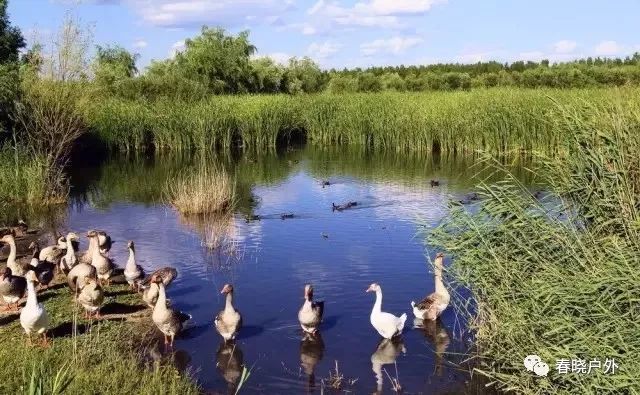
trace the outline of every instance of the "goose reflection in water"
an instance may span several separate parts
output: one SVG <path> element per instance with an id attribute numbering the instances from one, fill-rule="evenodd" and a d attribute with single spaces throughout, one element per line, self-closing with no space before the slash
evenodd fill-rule
<path id="1" fill-rule="evenodd" d="M 434 346 L 435 364 L 435 372 L 438 377 L 442 376 L 443 368 L 444 355 L 450 343 L 450 337 L 446 328 L 442 323 L 440 319 L 434 321 L 428 320 L 414 319 L 414 328 L 418 329 L 423 333 L 428 343 Z"/>
<path id="2" fill-rule="evenodd" d="M 228 394 L 235 394 L 243 371 L 243 353 L 235 341 L 229 342 L 223 342 L 220 345 L 216 354 L 216 367 L 223 377 L 227 384 Z"/>
<path id="3" fill-rule="evenodd" d="M 314 334 L 305 333 L 300 345 L 300 355 L 301 367 L 308 379 L 306 388 L 308 393 L 314 393 L 316 383 L 315 380 L 315 367 L 323 358 L 325 347 L 323 340 L 320 333 L 317 332 Z"/>
<path id="4" fill-rule="evenodd" d="M 397 368 L 396 361 L 401 352 L 405 355 L 407 351 L 404 345 L 402 338 L 398 336 L 391 339 L 381 339 L 375 351 L 371 356 L 372 369 L 375 374 L 377 386 L 374 394 L 382 394 L 383 385 L 385 372 L 383 372 L 384 365 L 395 364 L 395 378 L 388 373 L 394 387 L 399 387 L 399 383 L 397 375 Z"/>

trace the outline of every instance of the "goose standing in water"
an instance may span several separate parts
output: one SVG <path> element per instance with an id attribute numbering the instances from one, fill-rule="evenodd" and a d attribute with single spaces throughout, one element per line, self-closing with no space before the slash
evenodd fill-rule
<path id="1" fill-rule="evenodd" d="M 8 255 L 6 266 L 11 269 L 11 273 L 15 276 L 19 276 L 23 277 L 27 272 L 29 267 L 28 262 L 24 262 L 23 260 L 19 261 L 16 260 L 17 255 L 17 251 L 15 239 L 13 232 L 12 233 L 6 234 L 0 239 L 0 242 L 4 243 L 9 245 L 10 249 L 9 256 Z"/>
<path id="2" fill-rule="evenodd" d="M 0 295 L 7 305 L 7 309 L 13 311 L 18 311 L 18 304 L 20 300 L 24 295 L 27 287 L 27 282 L 25 278 L 21 276 L 14 276 L 10 267 L 5 267 L 0 278 Z"/>
<path id="3" fill-rule="evenodd" d="M 153 321 L 164 336 L 165 349 L 169 344 L 169 347 L 173 348 L 174 338 L 182 329 L 185 322 L 191 319 L 190 315 L 183 313 L 168 306 L 166 296 L 165 287 L 160 277 L 154 277 L 150 280 L 158 285 L 159 291 L 158 299 L 153 309 L 152 318 Z"/>
<path id="4" fill-rule="evenodd" d="M 237 311 L 233 305 L 233 295 L 234 291 L 233 286 L 229 284 L 225 284 L 220 294 L 226 294 L 225 303 L 225 308 L 217 314 L 214 321 L 216 329 L 225 341 L 234 340 L 236 335 L 242 326 L 242 319 L 241 314 Z"/>
<path id="5" fill-rule="evenodd" d="M 323 301 L 315 302 L 313 300 L 313 288 L 311 284 L 306 284 L 304 290 L 304 295 L 305 301 L 298 313 L 298 318 L 303 331 L 309 333 L 313 334 L 317 332 L 323 317 L 324 303 Z"/>
<path id="6" fill-rule="evenodd" d="M 104 300 L 104 293 L 103 289 L 95 278 L 94 278 L 88 276 L 84 278 L 84 283 L 77 297 L 77 301 L 85 310 L 86 318 L 90 318 L 93 314 L 98 320 L 100 317 L 100 309 Z"/>
<path id="7" fill-rule="evenodd" d="M 437 253 L 434 264 L 435 268 L 434 274 L 435 282 L 435 291 L 416 304 L 414 301 L 411 301 L 413 312 L 416 318 L 434 321 L 446 309 L 450 301 L 450 295 L 443 283 L 442 278 L 444 253 Z"/>
<path id="8" fill-rule="evenodd" d="M 129 256 L 125 267 L 124 274 L 126 280 L 129 285 L 133 289 L 139 290 L 139 281 L 144 278 L 144 271 L 141 266 L 136 264 L 135 253 L 135 247 L 133 241 L 129 241 L 127 246 L 129 251 Z"/>
<path id="9" fill-rule="evenodd" d="M 38 303 L 37 296 L 34 283 L 38 281 L 34 272 L 30 271 L 26 274 L 27 290 L 27 301 L 20 313 L 20 322 L 28 337 L 28 344 L 31 345 L 31 337 L 32 333 L 43 334 L 43 344 L 47 346 L 47 339 L 46 332 L 50 323 L 49 317 L 42 303 Z"/>
<path id="10" fill-rule="evenodd" d="M 110 285 L 110 279 L 113 272 L 114 267 L 115 267 L 112 260 L 104 254 L 102 248 L 94 248 L 91 263 L 96 269 L 97 277 L 100 282 L 105 281 L 106 285 Z M 95 231 L 91 231 L 88 235 L 89 238 L 95 240 L 94 246 L 98 244 L 99 234 Z"/>
<path id="11" fill-rule="evenodd" d="M 390 339 L 401 334 L 407 317 L 406 313 L 404 313 L 399 317 L 389 313 L 382 312 L 381 308 L 382 300 L 382 291 L 380 286 L 373 282 L 365 292 L 376 292 L 376 298 L 370 317 L 370 321 L 372 325 L 381 336 L 386 339 Z"/>

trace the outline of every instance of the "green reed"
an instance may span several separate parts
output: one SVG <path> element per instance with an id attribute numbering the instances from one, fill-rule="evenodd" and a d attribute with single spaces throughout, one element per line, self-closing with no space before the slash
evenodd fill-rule
<path id="1" fill-rule="evenodd" d="M 471 290 L 475 307 L 468 317 L 476 333 L 477 357 L 476 371 L 486 376 L 498 389 L 531 394 L 556 393 L 594 394 L 599 393 L 640 393 L 640 363 L 636 357 L 640 351 L 640 308 L 640 282 L 638 248 L 640 244 L 640 177 L 640 113 L 635 103 L 621 99 L 616 101 L 594 103 L 584 102 L 582 106 L 558 105 L 557 132 L 565 137 L 561 156 L 542 158 L 542 165 L 535 171 L 549 187 L 546 197 L 535 196 L 507 172 L 506 181 L 491 184 L 481 183 L 478 188 L 483 200 L 476 209 L 455 208 L 440 227 L 428 235 L 429 242 L 446 250 L 454 261 L 449 268 L 450 280 L 461 284 Z M 614 357 L 619 366 L 616 374 L 609 375 L 598 369 L 590 374 L 578 373 L 560 374 L 555 367 L 557 359 L 603 360 Z M 530 354 L 537 354 L 551 366 L 548 377 L 537 377 L 523 368 L 523 359 Z"/>
<path id="2" fill-rule="evenodd" d="M 235 145 L 257 150 L 273 149 L 281 139 L 301 130 L 310 142 L 318 145 L 349 144 L 403 151 L 426 151 L 471 152 L 478 150 L 500 153 L 516 150 L 555 152 L 561 148 L 562 135 L 555 125 L 561 117 L 556 102 L 578 109 L 585 103 L 598 103 L 625 100 L 637 103 L 638 88 L 617 89 L 551 90 L 497 89 L 456 92 L 349 94 L 339 95 L 324 94 L 295 96 L 266 95 L 216 96 L 202 101 L 184 102 L 161 100 L 150 102 L 135 102 L 112 98 L 85 103 L 84 114 L 95 132 L 112 147 L 123 150 L 133 150 L 152 143 L 160 150 L 228 148 Z"/>

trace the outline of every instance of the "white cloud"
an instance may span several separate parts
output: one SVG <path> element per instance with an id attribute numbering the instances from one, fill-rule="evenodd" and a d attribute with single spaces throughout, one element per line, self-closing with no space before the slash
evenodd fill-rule
<path id="1" fill-rule="evenodd" d="M 146 41 L 143 39 L 138 39 L 133 43 L 133 47 L 137 49 L 142 49 L 147 47 L 148 45 L 147 41 Z"/>
<path id="2" fill-rule="evenodd" d="M 557 42 L 553 45 L 555 53 L 569 53 L 573 52 L 576 48 L 578 44 L 574 41 L 568 40 L 561 40 Z"/>
<path id="3" fill-rule="evenodd" d="M 198 27 L 202 25 L 240 26 L 247 21 L 246 17 L 249 12 L 253 15 L 260 15 L 256 19 L 256 23 L 262 22 L 269 23 L 276 17 L 291 9 L 293 5 L 292 1 L 261 0 L 139 0 L 131 0 L 129 3 L 144 21 L 156 26 L 167 27 Z"/>
<path id="4" fill-rule="evenodd" d="M 175 57 L 178 52 L 182 52 L 185 48 L 185 40 L 181 40 L 174 43 L 169 51 L 169 55 L 171 58 Z"/>
<path id="5" fill-rule="evenodd" d="M 268 58 L 272 59 L 275 63 L 277 63 L 281 65 L 288 65 L 289 61 L 293 56 L 289 54 L 282 52 L 272 52 L 274 53 L 270 53 L 262 55 L 256 55 L 252 57 L 255 58 Z"/>
<path id="6" fill-rule="evenodd" d="M 317 43 L 315 42 L 309 45 L 307 49 L 307 54 L 313 58 L 323 60 L 327 58 L 331 55 L 337 52 L 341 47 L 341 45 L 330 41 L 326 41 L 321 43 Z"/>
<path id="7" fill-rule="evenodd" d="M 380 39 L 370 42 L 361 44 L 360 48 L 363 55 L 370 56 L 381 53 L 385 53 L 397 55 L 405 52 L 405 51 L 418 45 L 424 41 L 422 38 L 414 36 L 408 37 L 396 36 L 388 39 Z"/>
<path id="8" fill-rule="evenodd" d="M 540 51 L 526 51 L 528 52 L 523 52 L 519 53 L 517 60 L 530 61 L 539 61 L 546 58 L 544 52 Z"/>
<path id="9" fill-rule="evenodd" d="M 390 15 L 383 15 L 377 14 L 372 10 L 370 6 L 364 3 L 358 3 L 350 8 L 341 6 L 336 2 L 328 2 L 324 0 L 319 0 L 306 12 L 310 17 L 315 18 L 315 25 L 326 25 L 325 30 L 330 28 L 332 24 L 340 26 L 380 27 L 383 28 L 396 28 L 401 26 L 397 17 Z"/>
<path id="10" fill-rule="evenodd" d="M 618 54 L 624 50 L 623 46 L 617 43 L 616 41 L 609 40 L 607 41 L 603 41 L 598 44 L 594 49 L 595 54 L 601 56 L 610 56 Z"/>
<path id="11" fill-rule="evenodd" d="M 379 15 L 417 14 L 420 14 L 429 11 L 433 5 L 446 2 L 446 0 L 374 0 L 367 4 L 365 3 L 364 7 L 369 7 L 375 13 Z"/>

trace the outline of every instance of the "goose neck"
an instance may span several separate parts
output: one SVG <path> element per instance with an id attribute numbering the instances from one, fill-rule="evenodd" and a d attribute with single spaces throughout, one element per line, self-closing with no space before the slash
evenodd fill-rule
<path id="1" fill-rule="evenodd" d="M 376 295 L 375 303 L 374 304 L 373 308 L 373 312 L 381 312 L 382 296 L 382 291 L 379 289 L 375 291 Z"/>
<path id="2" fill-rule="evenodd" d="M 228 292 L 226 295 L 225 306 L 225 310 L 228 311 L 232 311 L 234 310 L 233 303 L 233 292 Z"/>
<path id="3" fill-rule="evenodd" d="M 10 247 L 10 251 L 9 255 L 7 259 L 7 265 L 11 264 L 15 264 L 16 256 L 17 253 L 15 240 L 14 240 L 12 236 L 8 241 L 7 243 Z"/>
<path id="4" fill-rule="evenodd" d="M 35 287 L 33 282 L 29 280 L 27 280 L 27 299 L 26 306 L 29 307 L 34 307 L 38 304 L 37 299 Z"/>
<path id="5" fill-rule="evenodd" d="M 158 283 L 158 298 L 156 304 L 156 306 L 160 306 L 160 308 L 166 308 L 166 294 L 164 285 L 162 282 Z"/>

